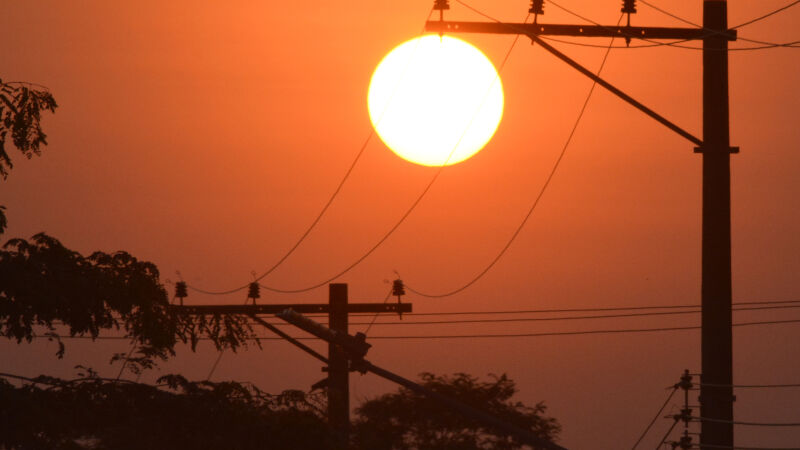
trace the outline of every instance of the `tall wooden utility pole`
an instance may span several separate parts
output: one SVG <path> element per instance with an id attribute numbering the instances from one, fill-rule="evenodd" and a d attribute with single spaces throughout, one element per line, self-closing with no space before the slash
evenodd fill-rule
<path id="1" fill-rule="evenodd" d="M 728 43 L 723 34 L 727 31 L 727 0 L 705 0 L 703 6 L 703 27 L 718 32 L 707 35 L 703 41 L 703 145 L 697 150 L 702 152 L 703 175 L 702 212 L 702 332 L 701 344 L 702 372 L 700 396 L 700 417 L 715 420 L 702 422 L 701 449 L 710 446 L 733 447 L 733 385 L 732 312 L 731 235 L 730 154 L 738 150 L 730 148 L 729 125 L 728 69 Z"/>
<path id="2" fill-rule="evenodd" d="M 329 373 L 326 381 L 317 384 L 326 386 L 328 397 L 328 420 L 337 438 L 340 450 L 348 448 L 350 421 L 349 392 L 349 371 L 348 354 L 337 345 L 329 342 L 327 359 L 306 346 L 298 342 L 256 315 L 274 315 L 287 310 L 292 310 L 299 313 L 312 314 L 327 313 L 330 329 L 348 336 L 348 318 L 350 313 L 412 313 L 412 303 L 348 303 L 348 285 L 343 283 L 329 284 L 329 302 L 312 304 L 304 303 L 294 304 L 210 305 L 186 306 L 181 304 L 170 306 L 181 314 L 202 315 L 243 315 L 252 316 L 257 322 L 319 359 L 327 362 L 327 367 L 323 369 Z"/>
<path id="3" fill-rule="evenodd" d="M 524 34 L 540 46 L 622 99 L 696 145 L 695 152 L 702 153 L 703 173 L 702 198 L 702 322 L 701 341 L 702 375 L 700 399 L 701 449 L 733 447 L 732 332 L 731 222 L 730 211 L 730 154 L 739 152 L 737 148 L 730 147 L 729 130 L 728 69 L 728 41 L 736 40 L 737 31 L 727 29 L 727 0 L 703 0 L 703 28 L 630 27 L 630 14 L 636 12 L 635 0 L 624 0 L 622 12 L 628 14 L 628 26 L 542 24 L 537 20 L 532 23 L 456 22 L 437 20 L 427 22 L 426 30 L 439 33 L 467 32 L 501 34 Z M 651 40 L 662 39 L 703 40 L 703 140 L 699 139 L 629 96 L 550 45 L 539 36 L 623 37 L 628 41 L 641 38 Z M 530 13 L 539 15 L 543 13 L 544 0 L 533 0 Z M 446 0 L 435 0 L 434 9 L 448 9 Z"/>

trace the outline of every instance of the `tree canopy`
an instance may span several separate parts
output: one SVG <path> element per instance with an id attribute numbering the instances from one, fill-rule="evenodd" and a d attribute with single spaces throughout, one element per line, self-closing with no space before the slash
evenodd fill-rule
<path id="1" fill-rule="evenodd" d="M 0 447 L 9 450 L 47 449 L 58 450 L 86 449 L 105 450 L 175 449 L 210 450 L 226 449 L 249 450 L 274 449 L 323 450 L 334 447 L 323 417 L 323 407 L 318 396 L 306 394 L 300 391 L 286 391 L 278 395 L 270 395 L 251 385 L 232 382 L 191 382 L 178 375 L 170 375 L 159 378 L 157 386 L 100 378 L 92 370 L 84 370 L 78 379 L 68 380 L 42 376 L 33 379 L 0 374 L 21 386 L 0 377 Z"/>
<path id="2" fill-rule="evenodd" d="M 422 395 L 401 387 L 398 391 L 369 400 L 356 409 L 356 419 L 354 423 L 354 438 L 357 448 L 380 450 L 409 450 L 413 449 L 438 450 L 513 449 L 523 448 L 523 444 L 504 432 L 466 418 L 459 414 Z M 518 392 L 515 383 L 505 375 L 490 377 L 490 381 L 482 381 L 468 374 L 460 373 L 450 376 L 439 376 L 424 372 L 421 376 L 421 384 L 429 389 L 485 411 L 507 422 L 531 431 L 544 439 L 555 440 L 561 429 L 556 419 L 545 416 L 546 406 L 541 402 L 531 407 L 511 398 Z"/>

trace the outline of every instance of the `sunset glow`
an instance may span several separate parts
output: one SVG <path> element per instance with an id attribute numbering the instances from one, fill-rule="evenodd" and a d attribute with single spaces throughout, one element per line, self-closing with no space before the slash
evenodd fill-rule
<path id="1" fill-rule="evenodd" d="M 371 121 L 382 141 L 399 156 L 414 163 L 430 166 L 451 165 L 466 160 L 483 148 L 496 131 L 502 116 L 504 99 L 501 81 L 493 65 L 481 51 L 465 41 L 447 36 L 429 35 L 407 41 L 393 49 L 380 63 L 373 74 L 369 89 L 368 104 Z"/>

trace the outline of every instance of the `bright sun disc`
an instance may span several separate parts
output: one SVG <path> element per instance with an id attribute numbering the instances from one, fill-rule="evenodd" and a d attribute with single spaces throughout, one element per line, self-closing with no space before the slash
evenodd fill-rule
<path id="1" fill-rule="evenodd" d="M 368 106 L 371 122 L 383 142 L 399 156 L 414 163 L 431 166 L 452 165 L 467 159 L 479 151 L 491 138 L 499 125 L 504 103 L 502 85 L 497 72 L 487 57 L 479 50 L 465 41 L 448 36 L 426 35 L 406 42 L 393 49 L 377 66 L 370 82 L 368 97 Z"/>

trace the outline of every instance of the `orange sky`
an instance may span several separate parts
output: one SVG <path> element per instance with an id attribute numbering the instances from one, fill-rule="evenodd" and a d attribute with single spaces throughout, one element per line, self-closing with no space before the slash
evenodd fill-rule
<path id="1" fill-rule="evenodd" d="M 0 21 L 2 79 L 32 81 L 50 87 L 60 107 L 43 121 L 50 143 L 43 156 L 29 161 L 11 152 L 16 167 L 0 188 L 0 203 L 8 206 L 9 230 L 4 239 L 45 231 L 79 252 L 125 250 L 159 265 L 163 278 L 175 280 L 178 269 L 190 284 L 218 290 L 244 283 L 279 259 L 315 217 L 352 161 L 370 128 L 365 96 L 372 71 L 387 51 L 420 32 L 431 1 L 399 2 L 68 2 L 46 1 L 6 2 Z M 691 144 L 604 91 L 598 90 L 553 182 L 534 215 L 508 253 L 486 277 L 458 296 L 435 300 L 408 295 L 417 312 L 700 303 L 700 159 Z M 526 40 L 519 41 L 502 75 L 507 107 L 495 137 L 477 157 L 446 169 L 406 222 L 373 255 L 338 281 L 349 283 L 353 300 L 382 301 L 396 269 L 410 286 L 435 293 L 456 288 L 472 278 L 498 253 L 525 214 L 561 149 L 591 82 Z M 683 369 L 699 370 L 699 332 L 561 337 L 512 340 L 377 341 L 370 352 L 371 360 L 408 377 L 423 372 L 507 373 L 519 383 L 524 401 L 545 400 L 564 427 L 562 445 L 571 448 L 613 449 L 632 445 Z M 800 246 L 797 205 L 800 133 L 795 112 L 800 101 L 800 53 L 795 48 L 730 53 L 731 143 L 742 148 L 732 163 L 734 301 L 797 299 Z M 401 160 L 374 138 L 327 215 L 299 250 L 264 283 L 289 290 L 324 281 L 363 254 L 397 221 L 437 171 Z M 701 135 L 701 52 L 666 48 L 612 50 L 603 77 L 696 135 Z M 797 325 L 736 329 L 735 334 L 735 380 L 741 383 L 798 382 Z M 280 341 L 239 355 L 226 355 L 214 378 L 249 380 L 269 391 L 307 387 L 323 376 L 316 362 Z M 20 374 L 72 374 L 72 365 L 88 361 L 103 372 L 111 352 L 127 350 L 126 342 L 104 342 L 68 347 L 68 359 L 55 362 L 53 345 L 0 342 L 0 354 Z M 383 327 L 372 334 L 457 334 L 694 325 L 699 318 L 657 318 L 503 326 Z M 800 392 L 740 393 L 736 406 L 740 420 L 796 421 Z M 797 40 L 800 6 L 740 31 L 741 36 L 780 42 Z M 800 441 L 797 429 L 763 431 L 737 428 L 738 445 L 787 446 Z M 181 370 L 191 378 L 205 378 L 216 354 L 208 346 L 195 355 L 185 350 L 162 370 Z M 619 18 L 619 1 L 560 0 L 562 4 L 606 24 Z M 786 0 L 730 1 L 730 24 L 737 24 L 786 4 Z M 529 2 L 474 0 L 471 4 L 503 20 L 522 21 Z M 513 39 L 509 36 L 463 35 L 498 65 Z M 353 401 L 394 388 L 382 381 L 353 375 Z M 558 44 L 560 48 L 594 71 L 604 50 Z M 325 302 L 326 288 L 297 295 L 265 295 L 264 302 Z M 681 25 L 641 4 L 634 25 L 675 26 Z M 651 2 L 700 23 L 700 2 Z M 244 294 L 216 298 L 192 294 L 189 300 L 199 303 L 242 303 Z M 798 317 L 786 311 L 736 315 L 738 321 Z M 581 23 L 550 4 L 543 22 Z M 483 20 L 454 2 L 448 19 Z"/>

